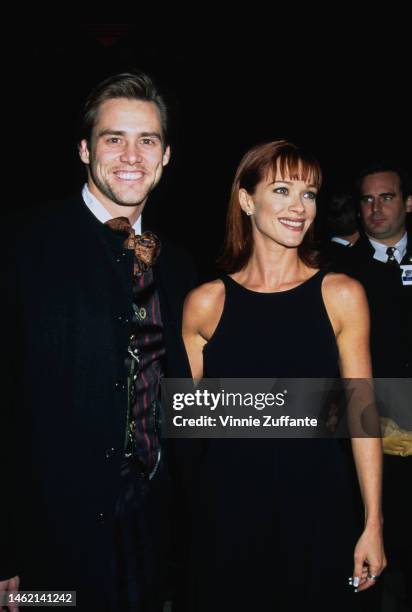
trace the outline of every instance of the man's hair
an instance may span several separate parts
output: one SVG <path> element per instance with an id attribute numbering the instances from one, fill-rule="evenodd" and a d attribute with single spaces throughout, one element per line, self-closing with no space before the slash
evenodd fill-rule
<path id="1" fill-rule="evenodd" d="M 345 236 L 353 234 L 358 230 L 357 215 L 357 207 L 352 194 L 346 191 L 338 191 L 334 194 L 333 194 L 327 203 L 327 207 L 326 228 L 329 236 Z"/>
<path id="2" fill-rule="evenodd" d="M 365 177 L 370 175 L 385 172 L 392 172 L 398 175 L 400 183 L 400 190 L 404 201 L 412 192 L 412 186 L 410 177 L 405 169 L 396 163 L 389 160 L 374 162 L 361 171 L 358 176 L 355 185 L 357 198 L 361 196 L 362 183 Z"/>
<path id="3" fill-rule="evenodd" d="M 154 103 L 159 110 L 164 146 L 166 146 L 168 138 L 168 111 L 166 103 L 152 79 L 144 72 L 125 72 L 111 76 L 98 84 L 89 94 L 84 105 L 80 120 L 79 140 L 85 139 L 89 142 L 91 137 L 92 131 L 97 121 L 99 110 L 102 104 L 110 99 L 121 98 L 125 98 Z"/>

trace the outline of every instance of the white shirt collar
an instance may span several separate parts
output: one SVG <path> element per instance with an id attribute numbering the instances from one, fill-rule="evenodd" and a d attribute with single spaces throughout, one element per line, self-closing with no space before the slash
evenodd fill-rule
<path id="1" fill-rule="evenodd" d="M 85 184 L 82 191 L 82 196 L 84 201 L 86 205 L 93 214 L 100 222 L 104 224 L 109 220 L 113 218 L 103 205 L 100 202 L 89 190 L 87 184 Z M 136 234 L 141 234 L 142 220 L 141 221 L 141 214 L 132 227 L 135 231 Z"/>
<path id="2" fill-rule="evenodd" d="M 330 239 L 331 241 L 342 245 L 346 247 L 351 247 L 352 245 L 353 244 L 349 241 L 345 239 L 338 236 L 335 236 Z"/>
<path id="3" fill-rule="evenodd" d="M 384 244 L 373 239 L 368 237 L 370 242 L 373 247 L 375 251 L 374 258 L 382 262 L 387 263 L 388 257 L 386 251 L 388 247 Z M 403 236 L 394 246 L 395 250 L 394 255 L 398 262 L 400 264 L 406 253 L 407 247 L 407 232 Z"/>

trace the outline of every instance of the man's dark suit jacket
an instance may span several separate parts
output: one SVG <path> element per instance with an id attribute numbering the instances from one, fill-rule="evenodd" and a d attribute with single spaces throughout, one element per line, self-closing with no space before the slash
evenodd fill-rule
<path id="1" fill-rule="evenodd" d="M 401 279 L 401 271 L 399 267 L 386 264 L 374 259 L 374 250 L 367 237 L 361 237 L 347 252 L 347 259 L 341 259 L 335 271 L 344 272 L 359 280 L 365 288 L 369 304 L 371 317 L 371 349 L 373 372 L 374 377 L 401 378 L 412 376 L 412 285 L 403 285 Z M 412 264 L 412 237 L 408 236 L 407 252 L 401 264 Z"/>
<path id="2" fill-rule="evenodd" d="M 322 262 L 325 266 L 329 267 L 335 271 L 340 271 L 338 270 L 344 269 L 348 259 L 350 250 L 352 247 L 343 245 L 340 243 L 335 242 L 329 239 L 322 247 L 321 253 L 322 255 Z"/>
<path id="3" fill-rule="evenodd" d="M 122 452 L 124 442 L 127 399 L 125 359 L 129 334 L 132 290 L 132 255 L 122 249 L 122 238 L 98 221 L 78 197 L 38 213 L 34 222 L 12 228 L 17 237 L 17 247 L 11 249 L 3 280 L 6 284 L 3 351 L 6 356 L 1 435 L 3 487 L 1 505 L 0 580 L 20 574 L 23 588 L 71 589 L 84 586 L 95 596 L 95 609 L 99 609 L 99 594 L 103 594 L 111 560 L 115 504 L 119 489 Z M 194 271 L 190 258 L 182 250 L 162 240 L 162 250 L 153 270 L 160 300 L 166 350 L 165 374 L 170 377 L 189 377 L 189 368 L 181 337 L 181 316 L 184 297 L 194 284 Z"/>

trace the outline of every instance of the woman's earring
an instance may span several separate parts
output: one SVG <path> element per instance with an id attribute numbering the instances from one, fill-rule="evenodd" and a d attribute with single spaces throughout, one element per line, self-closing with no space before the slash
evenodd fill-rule
<path id="1" fill-rule="evenodd" d="M 250 211 L 248 211 L 246 212 L 247 216 L 251 216 L 252 214 L 252 212 Z"/>

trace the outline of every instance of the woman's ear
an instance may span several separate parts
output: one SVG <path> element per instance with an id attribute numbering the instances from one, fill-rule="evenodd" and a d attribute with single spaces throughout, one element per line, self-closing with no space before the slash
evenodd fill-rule
<path id="1" fill-rule="evenodd" d="M 255 211 L 255 206 L 253 200 L 248 192 L 243 188 L 242 188 L 240 189 L 239 190 L 239 202 L 242 209 L 248 216 L 252 215 Z"/>

